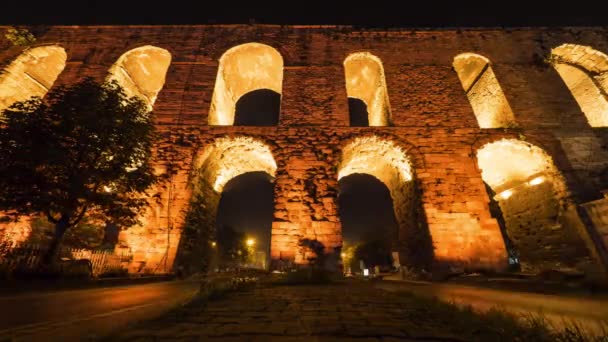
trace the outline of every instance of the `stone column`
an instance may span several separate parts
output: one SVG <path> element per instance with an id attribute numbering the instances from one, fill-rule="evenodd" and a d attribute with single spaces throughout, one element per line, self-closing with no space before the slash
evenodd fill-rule
<path id="1" fill-rule="evenodd" d="M 280 163 L 277 171 L 274 190 L 275 198 L 275 209 L 272 227 L 271 248 L 271 257 L 274 263 L 279 259 L 292 261 L 298 264 L 308 263 L 306 251 L 297 246 L 301 238 L 316 239 L 324 244 L 326 253 L 333 252 L 335 248 L 342 245 L 341 229 L 337 214 L 336 198 L 337 188 L 337 178 L 331 165 L 333 153 L 322 140 L 307 132 L 295 132 L 292 142 L 296 147 L 290 150 L 284 162 Z"/>

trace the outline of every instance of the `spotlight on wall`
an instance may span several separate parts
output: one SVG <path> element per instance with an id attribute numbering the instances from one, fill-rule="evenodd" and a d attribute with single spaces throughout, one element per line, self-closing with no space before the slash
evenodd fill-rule
<path id="1" fill-rule="evenodd" d="M 499 197 L 505 200 L 512 196 L 513 192 L 513 191 L 509 189 L 502 192 L 498 195 Z"/>
<path id="2" fill-rule="evenodd" d="M 540 176 L 533 179 L 528 182 L 529 185 L 532 186 L 538 185 L 544 182 L 545 181 L 544 177 Z"/>

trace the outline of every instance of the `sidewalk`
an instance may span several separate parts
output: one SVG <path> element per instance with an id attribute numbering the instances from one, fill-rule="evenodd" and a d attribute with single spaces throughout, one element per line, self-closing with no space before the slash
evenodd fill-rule
<path id="1" fill-rule="evenodd" d="M 404 282 L 409 284 L 426 285 L 455 285 L 487 289 L 502 290 L 530 293 L 553 295 L 583 297 L 608 298 L 608 288 L 599 288 L 585 287 L 581 283 L 571 282 L 563 282 L 534 279 L 529 279 L 513 277 L 504 277 L 496 276 L 492 277 L 474 276 L 467 276 L 455 277 L 445 281 L 429 281 L 402 279 L 400 274 L 385 275 L 381 279 L 393 282 Z"/>
<path id="2" fill-rule="evenodd" d="M 171 274 L 165 274 L 163 275 L 154 275 L 134 277 L 106 278 L 80 279 L 24 279 L 4 281 L 0 282 L 0 296 L 16 294 L 28 292 L 41 292 L 63 290 L 69 290 L 95 288 L 141 284 L 174 280 L 176 277 Z"/>

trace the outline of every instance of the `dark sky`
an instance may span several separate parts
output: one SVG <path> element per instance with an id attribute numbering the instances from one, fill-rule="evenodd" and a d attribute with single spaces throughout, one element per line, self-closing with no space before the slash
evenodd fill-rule
<path id="1" fill-rule="evenodd" d="M 394 214 L 392 200 L 389 192 L 386 186 L 376 178 L 372 176 L 364 174 L 354 174 L 341 179 L 339 183 L 339 196 L 338 201 L 340 218 L 342 223 L 343 239 L 345 243 L 350 244 L 367 239 L 388 236 L 391 231 L 396 231 L 397 225 Z"/>
<path id="2" fill-rule="evenodd" d="M 463 0 L 459 1 L 451 0 L 378 0 L 322 1 L 315 0 L 303 1 L 244 1 L 174 0 L 104 0 L 78 0 L 30 1 L 6 0 L 0 7 L 0 24 L 30 25 L 39 24 L 195 24 L 218 23 L 246 23 L 253 22 L 267 24 L 332 24 L 383 27 L 405 27 L 428 26 L 440 27 L 463 26 L 540 26 L 567 25 L 584 26 L 608 24 L 608 1 L 588 1 L 556 0 L 550 1 L 524 0 Z"/>
<path id="3" fill-rule="evenodd" d="M 396 228 L 391 198 L 387 188 L 378 180 L 372 176 L 361 174 L 355 174 L 342 179 L 339 184 L 339 213 L 342 224 L 343 237 L 346 242 L 355 242 L 370 236 L 376 237 L 383 236 Z M 268 251 L 270 240 L 271 226 L 273 214 L 273 186 L 268 175 L 262 172 L 253 172 L 241 175 L 228 182 L 224 189 L 218 210 L 217 223 L 218 230 L 228 225 L 255 238 L 258 243 L 258 248 Z"/>
<path id="4" fill-rule="evenodd" d="M 224 188 L 218 209 L 217 222 L 217 229 L 222 229 L 223 225 L 228 225 L 238 231 L 242 231 L 256 239 L 258 249 L 268 251 L 270 238 L 271 226 L 273 215 L 273 183 L 270 182 L 270 176 L 263 172 L 251 172 L 236 177 L 229 181 Z"/>

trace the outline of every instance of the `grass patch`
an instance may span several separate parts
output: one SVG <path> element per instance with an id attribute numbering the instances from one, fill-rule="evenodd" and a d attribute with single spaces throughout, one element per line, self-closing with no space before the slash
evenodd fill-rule
<path id="1" fill-rule="evenodd" d="M 474 311 L 472 307 L 442 301 L 436 298 L 420 297 L 408 292 L 400 295 L 407 296 L 410 301 L 408 308 L 412 310 L 413 314 L 412 320 L 426 323 L 419 326 L 421 330 L 428 329 L 428 336 L 436 336 L 435 331 L 448 331 L 449 335 L 457 340 L 472 341 L 540 341 L 563 342 L 581 342 L 585 341 L 600 342 L 608 342 L 608 321 L 604 323 L 603 330 L 600 334 L 594 334 L 587 331 L 579 324 L 573 321 L 565 322 L 563 329 L 557 329 L 543 316 L 539 314 L 521 315 L 516 315 L 498 308 L 493 308 L 483 312 Z"/>

